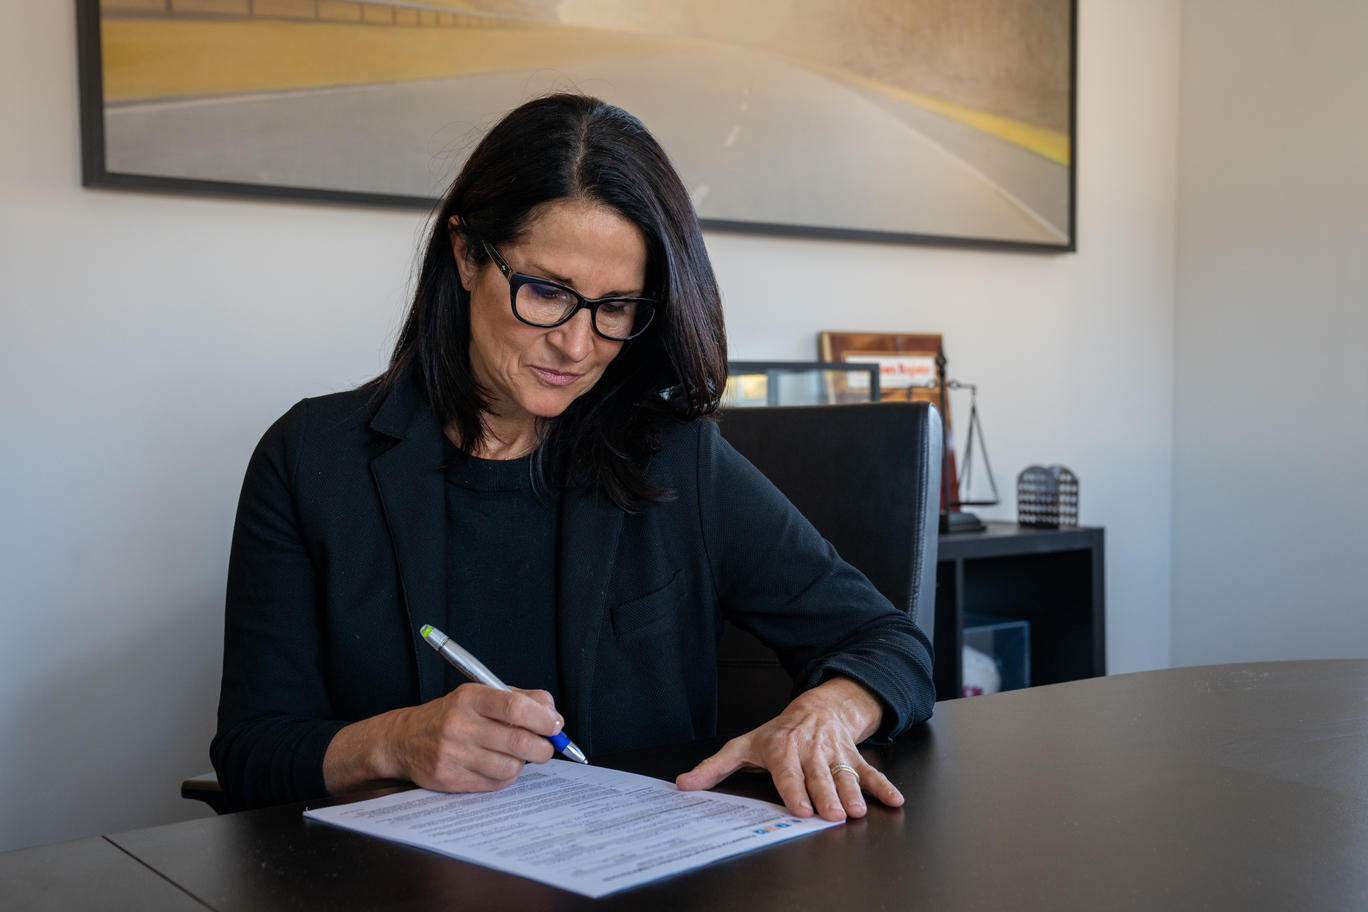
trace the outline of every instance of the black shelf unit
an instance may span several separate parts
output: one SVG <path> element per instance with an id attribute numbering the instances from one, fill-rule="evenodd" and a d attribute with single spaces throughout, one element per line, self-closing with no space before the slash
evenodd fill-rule
<path id="1" fill-rule="evenodd" d="M 960 697 L 964 615 L 968 612 L 1030 621 L 1032 686 L 1105 675 L 1104 532 L 1099 526 L 1050 529 L 1026 527 L 1010 522 L 988 522 L 984 531 L 940 535 L 938 542 L 935 639 L 935 681 L 938 700 Z"/>

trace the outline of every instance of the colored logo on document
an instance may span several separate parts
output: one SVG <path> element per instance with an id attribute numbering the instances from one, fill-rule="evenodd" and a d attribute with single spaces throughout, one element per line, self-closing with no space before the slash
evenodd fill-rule
<path id="1" fill-rule="evenodd" d="M 779 823 L 753 830 L 754 834 L 759 835 L 790 827 L 791 823 Z"/>

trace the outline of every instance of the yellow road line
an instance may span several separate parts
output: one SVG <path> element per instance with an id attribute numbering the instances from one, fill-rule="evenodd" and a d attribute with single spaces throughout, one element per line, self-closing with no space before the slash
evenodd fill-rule
<path id="1" fill-rule="evenodd" d="M 793 59 L 796 65 L 823 72 L 833 77 L 921 107 L 1034 152 L 1051 161 L 1066 166 L 1070 164 L 1072 151 L 1069 134 L 940 99 L 844 70 L 807 60 Z"/>
<path id="2" fill-rule="evenodd" d="M 107 19 L 102 25 L 105 98 L 114 101 L 183 95 L 216 94 L 427 79 L 496 71 L 554 68 L 602 58 L 642 56 L 657 50 L 651 41 L 610 32 L 556 27 L 511 29 L 407 28 L 328 23 L 248 20 Z"/>
<path id="3" fill-rule="evenodd" d="M 679 39 L 552 25 L 511 29 L 406 28 L 298 21 L 133 18 L 105 20 L 102 24 L 105 96 L 109 102 L 182 95 L 214 94 L 405 81 L 514 70 L 552 69 L 610 57 L 640 57 L 680 49 Z M 1071 159 L 1070 138 L 1064 133 L 936 98 L 810 60 L 792 60 L 794 64 L 906 101 L 1010 142 L 1067 167 Z"/>

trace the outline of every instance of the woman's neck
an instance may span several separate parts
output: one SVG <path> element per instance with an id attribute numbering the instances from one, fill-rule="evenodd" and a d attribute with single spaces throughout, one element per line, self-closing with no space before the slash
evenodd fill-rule
<path id="1" fill-rule="evenodd" d="M 539 442 L 539 430 L 536 422 L 526 422 L 510 423 L 499 420 L 497 416 L 487 413 L 483 416 L 485 431 L 483 437 L 472 450 L 471 455 L 486 460 L 510 460 L 520 458 L 535 449 Z M 454 424 L 445 429 L 446 437 L 457 446 L 461 446 L 460 436 Z"/>

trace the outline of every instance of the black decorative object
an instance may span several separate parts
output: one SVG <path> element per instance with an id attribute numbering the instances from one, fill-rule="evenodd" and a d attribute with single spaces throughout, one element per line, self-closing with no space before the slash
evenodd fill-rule
<path id="1" fill-rule="evenodd" d="M 1017 479 L 1018 520 L 1021 525 L 1046 528 L 1076 527 L 1078 523 L 1079 488 L 1077 476 L 1070 470 L 1057 464 L 1047 467 L 1032 465 L 1022 470 Z"/>

